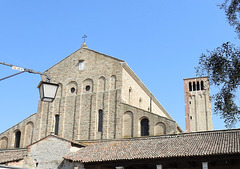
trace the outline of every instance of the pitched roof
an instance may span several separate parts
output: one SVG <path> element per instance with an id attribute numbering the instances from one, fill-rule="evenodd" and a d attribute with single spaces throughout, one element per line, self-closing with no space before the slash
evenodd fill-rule
<path id="1" fill-rule="evenodd" d="M 205 132 L 191 133 L 178 134 L 174 135 L 169 135 L 154 137 L 137 138 L 112 141 L 93 144 L 81 149 L 74 154 L 65 157 L 65 159 L 85 163 L 98 162 L 111 161 L 122 160 L 145 159 L 156 159 L 178 157 L 185 157 L 204 156 L 217 155 L 236 154 L 240 154 L 240 129 L 233 130 L 226 130 Z"/>
<path id="2" fill-rule="evenodd" d="M 77 52 L 79 52 L 81 50 L 86 50 L 99 54 L 112 59 L 116 60 L 120 62 L 125 62 L 125 61 L 114 57 L 109 55 L 104 54 L 94 50 L 87 48 L 80 48 L 78 49 L 63 59 L 46 70 L 43 72 L 46 72 L 52 68 L 56 65 L 60 63 L 61 62 L 62 62 L 68 58 L 69 57 L 70 57 Z"/>
<path id="3" fill-rule="evenodd" d="M 22 160 L 27 154 L 27 149 L 11 149 L 7 150 L 0 150 L 0 164 L 1 164 L 14 161 Z"/>
<path id="4" fill-rule="evenodd" d="M 26 147 L 29 147 L 37 143 L 42 141 L 43 140 L 50 138 L 50 137 L 59 139 L 64 141 L 69 142 L 73 145 L 72 146 L 80 147 L 84 147 L 84 145 L 78 142 L 71 140 L 69 140 L 65 138 L 63 138 L 57 135 L 52 134 L 50 135 L 49 135 L 37 141 L 32 143 L 33 144 L 31 144 Z"/>

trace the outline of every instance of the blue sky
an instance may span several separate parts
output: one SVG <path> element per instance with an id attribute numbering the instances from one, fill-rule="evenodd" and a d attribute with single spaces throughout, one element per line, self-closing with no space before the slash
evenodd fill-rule
<path id="1" fill-rule="evenodd" d="M 61 0 L 41 1 L 21 0 L 0 0 L 0 61 L 12 64 L 42 72 L 58 62 L 79 48 L 83 41 L 82 36 L 87 33 L 86 42 L 89 48 L 100 52 L 126 61 L 128 64 L 181 127 L 185 130 L 185 111 L 184 102 L 183 79 L 195 76 L 195 68 L 198 64 L 198 60 L 201 53 L 206 53 L 207 49 L 211 50 L 228 41 L 239 43 L 237 36 L 234 32 L 233 28 L 228 25 L 223 11 L 216 5 L 223 1 L 217 0 L 197 0 L 199 1 L 188 0 L 178 1 L 148 0 L 130 0 L 126 1 L 120 0 L 91 0 L 87 1 L 79 0 L 73 0 L 65 1 Z M 37 111 L 39 95 L 37 88 L 36 88 L 40 80 L 40 75 L 25 73 L 0 82 L 0 133 L 11 127 Z M 17 72 L 6 66 L 0 64 L 0 78 Z M 219 116 L 213 115 L 213 122 L 214 129 L 224 129 L 223 120 L 219 119 Z M 213 94 L 216 90 L 213 86 L 210 90 Z"/>

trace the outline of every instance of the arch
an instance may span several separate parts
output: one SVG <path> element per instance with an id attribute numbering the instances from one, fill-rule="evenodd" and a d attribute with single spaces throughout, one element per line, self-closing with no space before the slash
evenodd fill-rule
<path id="1" fill-rule="evenodd" d="M 102 132 L 103 128 L 103 111 L 104 110 L 100 109 L 98 111 L 98 132 Z"/>
<path id="2" fill-rule="evenodd" d="M 29 121 L 31 122 L 28 122 L 25 128 L 25 134 L 24 141 L 25 139 L 24 143 L 24 146 L 27 146 L 31 144 L 33 139 L 33 136 L 34 126 L 33 122 Z"/>
<path id="3" fill-rule="evenodd" d="M 193 91 L 196 91 L 196 84 L 197 83 L 193 82 Z"/>
<path id="4" fill-rule="evenodd" d="M 77 82 L 73 81 L 72 81 L 68 83 L 67 86 L 67 95 L 76 95 L 78 91 L 78 86 Z"/>
<path id="5" fill-rule="evenodd" d="M 141 132 L 141 136 L 149 136 L 149 122 L 148 118 L 145 117 L 141 119 L 140 124 L 141 128 L 140 126 Z"/>
<path id="6" fill-rule="evenodd" d="M 123 118 L 123 122 L 122 133 L 122 137 L 125 138 L 129 137 L 133 137 L 133 113 L 129 111 L 128 111 L 124 113 Z"/>
<path id="7" fill-rule="evenodd" d="M 200 84 L 198 80 L 197 82 L 197 91 L 201 90 L 200 89 Z"/>
<path id="8" fill-rule="evenodd" d="M 189 91 L 192 91 L 192 84 L 193 83 L 189 82 Z"/>
<path id="9" fill-rule="evenodd" d="M 16 130 L 15 133 L 15 137 L 14 148 L 20 148 L 21 135 L 21 131 L 20 130 Z"/>
<path id="10" fill-rule="evenodd" d="M 106 82 L 105 76 L 104 78 L 103 76 L 99 78 L 98 83 L 98 92 L 101 92 L 106 90 L 106 84 L 105 86 Z"/>
<path id="11" fill-rule="evenodd" d="M 201 81 L 201 90 L 204 90 L 204 83 L 205 82 Z"/>
<path id="12" fill-rule="evenodd" d="M 166 134 L 166 125 L 162 122 L 158 122 L 154 127 L 154 134 L 155 136 L 160 135 Z"/>
<path id="13" fill-rule="evenodd" d="M 93 92 L 93 80 L 89 78 L 88 78 L 84 80 L 82 84 L 82 93 L 86 93 Z"/>
<path id="14" fill-rule="evenodd" d="M 116 89 L 116 82 L 117 80 L 115 75 L 112 75 L 110 78 L 110 90 L 112 90 Z"/>
<path id="15" fill-rule="evenodd" d="M 7 149 L 8 145 L 8 138 L 7 137 L 3 137 L 2 139 L 1 137 L 0 144 L 0 149 Z"/>
<path id="16" fill-rule="evenodd" d="M 58 135 L 59 131 L 59 116 L 57 113 L 55 116 L 55 125 L 54 134 L 57 135 Z"/>

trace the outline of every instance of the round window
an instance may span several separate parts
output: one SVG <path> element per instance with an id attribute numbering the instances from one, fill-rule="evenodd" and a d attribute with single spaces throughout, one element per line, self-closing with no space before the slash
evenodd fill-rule
<path id="1" fill-rule="evenodd" d="M 90 86 L 88 84 L 86 87 L 86 91 L 89 91 L 90 90 Z"/>
<path id="2" fill-rule="evenodd" d="M 71 93 L 74 93 L 76 89 L 73 87 L 70 89 Z"/>

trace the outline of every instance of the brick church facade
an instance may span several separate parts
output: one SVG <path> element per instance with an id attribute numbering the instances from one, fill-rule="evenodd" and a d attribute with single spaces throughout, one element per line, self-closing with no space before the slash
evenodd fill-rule
<path id="1" fill-rule="evenodd" d="M 33 143 L 51 134 L 54 134 L 66 139 L 77 140 L 118 139 L 145 136 L 153 136 L 178 133 L 182 132 L 181 128 L 177 124 L 163 107 L 127 64 L 125 61 L 88 49 L 84 43 L 81 48 L 50 68 L 45 73 L 51 78 L 51 82 L 58 83 L 59 87 L 55 100 L 51 103 L 39 101 L 37 112 L 11 128 L 0 134 L 0 148 L 4 149 L 19 148 L 24 148 Z"/>
<path id="2" fill-rule="evenodd" d="M 182 129 L 163 107 L 127 64 L 125 61 L 88 49 L 84 41 L 81 48 L 44 72 L 51 78 L 51 82 L 59 84 L 59 86 L 55 100 L 49 103 L 39 100 L 37 112 L 19 123 L 0 134 L 0 168 L 31 168 L 88 169 L 179 169 L 216 169 L 239 168 L 240 142 L 240 130 L 205 131 L 212 129 L 210 118 L 209 128 L 203 127 L 209 119 L 205 119 L 207 113 L 211 119 L 210 95 L 209 90 L 205 90 L 203 85 L 197 90 L 190 89 L 194 80 L 198 84 L 196 79 L 185 79 L 185 86 L 186 115 L 186 120 L 190 133 L 183 133 Z M 204 107 L 202 103 L 209 101 Z M 204 78 L 204 83 L 208 81 Z"/>

